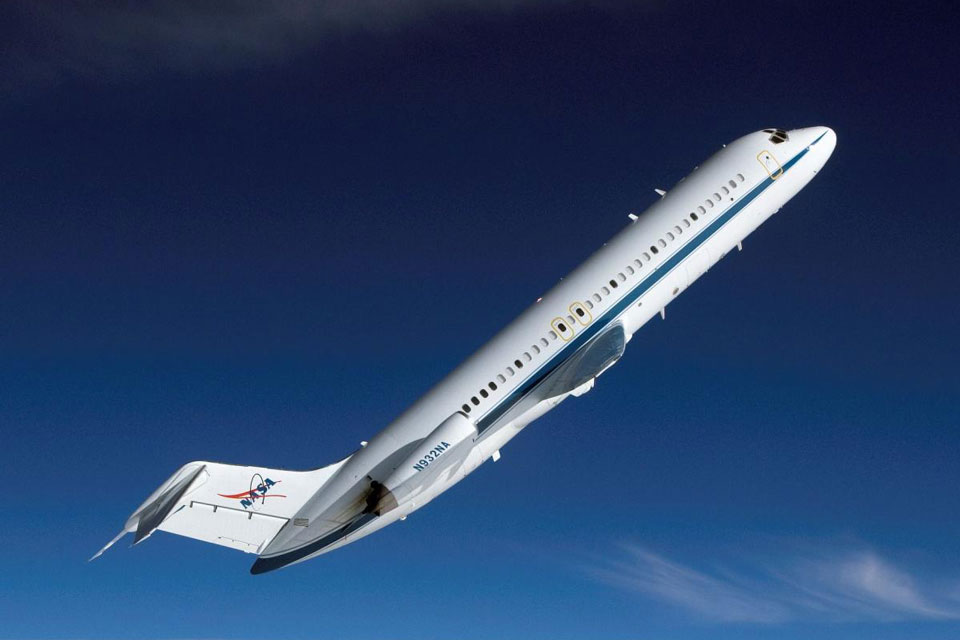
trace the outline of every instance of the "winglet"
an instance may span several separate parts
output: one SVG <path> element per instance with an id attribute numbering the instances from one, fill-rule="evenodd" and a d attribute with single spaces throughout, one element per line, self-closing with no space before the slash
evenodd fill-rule
<path id="1" fill-rule="evenodd" d="M 88 562 L 90 562 L 101 556 L 104 552 L 112 546 L 118 541 L 125 535 L 132 530 L 125 527 L 111 540 L 98 551 L 98 552 L 88 559 Z"/>
<path id="2" fill-rule="evenodd" d="M 197 478 L 205 470 L 205 465 L 200 465 L 172 483 L 152 501 L 141 509 L 138 515 L 134 545 L 138 544 L 151 535 L 169 514 L 173 508 Z"/>
<path id="3" fill-rule="evenodd" d="M 148 537 L 161 525 L 184 494 L 190 489 L 207 466 L 204 464 L 190 463 L 183 468 L 156 491 L 147 500 L 127 521 L 120 533 L 88 560 L 91 561 L 97 558 L 129 532 L 135 532 L 134 546 Z"/>

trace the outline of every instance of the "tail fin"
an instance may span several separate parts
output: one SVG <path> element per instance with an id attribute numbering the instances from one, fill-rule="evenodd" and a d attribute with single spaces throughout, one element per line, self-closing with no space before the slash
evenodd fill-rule
<path id="1" fill-rule="evenodd" d="M 135 532 L 134 544 L 140 543 L 155 531 L 160 530 L 252 553 L 259 553 L 298 511 L 333 475 L 350 457 L 326 467 L 309 471 L 291 471 L 199 461 L 191 462 L 183 466 L 166 481 L 129 517 L 120 533 L 90 559 L 95 559 L 127 533 Z"/>

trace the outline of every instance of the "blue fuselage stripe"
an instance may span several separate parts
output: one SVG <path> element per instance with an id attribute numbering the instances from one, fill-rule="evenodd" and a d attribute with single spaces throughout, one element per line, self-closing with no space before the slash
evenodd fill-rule
<path id="1" fill-rule="evenodd" d="M 739 200 L 718 216 L 699 234 L 690 240 L 625 294 L 621 299 L 580 333 L 525 380 L 513 391 L 481 417 L 476 425 L 481 434 L 492 426 L 508 411 L 592 338 L 613 322 L 631 305 L 659 282 L 685 259 L 714 235 L 774 182 L 773 178 L 767 177 Z M 808 146 L 783 165 L 782 170 L 784 174 L 809 151 Z"/>
<path id="2" fill-rule="evenodd" d="M 636 300 L 659 282 L 670 272 L 765 190 L 774 180 L 768 177 L 721 214 L 702 231 L 630 290 L 614 305 L 536 370 L 512 392 L 480 418 L 477 425 L 480 434 L 488 429 L 579 349 L 618 318 Z M 369 513 L 354 522 L 319 538 L 297 549 L 268 558 L 261 557 L 251 569 L 252 574 L 275 569 L 317 553 L 327 546 L 363 528 L 375 518 Z M 808 152 L 809 146 L 782 166 L 784 174 Z"/>

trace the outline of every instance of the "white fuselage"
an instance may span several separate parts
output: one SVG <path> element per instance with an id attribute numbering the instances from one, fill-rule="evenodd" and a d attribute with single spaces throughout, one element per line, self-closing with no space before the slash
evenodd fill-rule
<path id="1" fill-rule="evenodd" d="M 300 510 L 306 518 L 329 512 L 346 491 L 359 492 L 372 481 L 389 488 L 392 502 L 352 532 L 322 545 L 306 529 L 283 531 L 261 555 L 279 557 L 298 550 L 296 562 L 354 541 L 422 507 L 491 457 L 525 426 L 569 396 L 589 391 L 601 368 L 574 389 L 543 399 L 533 391 L 575 355 L 612 327 L 621 327 L 626 340 L 805 186 L 824 165 L 836 145 L 835 133 L 826 127 L 812 127 L 779 134 L 768 131 L 749 134 L 725 146 L 675 186 L 396 419 L 345 463 L 339 486 L 326 486 Z"/>

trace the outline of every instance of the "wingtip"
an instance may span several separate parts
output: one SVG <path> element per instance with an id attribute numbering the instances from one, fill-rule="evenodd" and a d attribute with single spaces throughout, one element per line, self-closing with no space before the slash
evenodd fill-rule
<path id="1" fill-rule="evenodd" d="M 127 533 L 128 533 L 128 529 L 124 528 L 112 539 L 105 545 L 96 553 L 88 559 L 88 562 L 91 562 L 99 557 L 107 550 L 117 542 Z"/>

